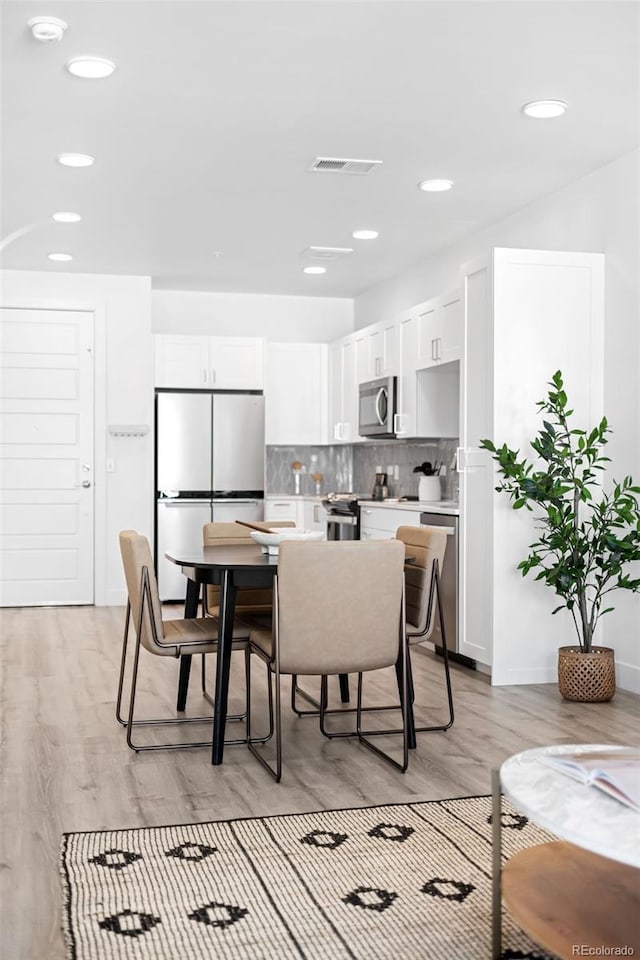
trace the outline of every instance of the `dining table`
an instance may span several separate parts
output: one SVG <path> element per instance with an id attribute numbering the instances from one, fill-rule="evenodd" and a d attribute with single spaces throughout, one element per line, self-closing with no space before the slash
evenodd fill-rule
<path id="1" fill-rule="evenodd" d="M 278 566 L 278 555 L 265 553 L 259 545 L 250 544 L 199 546 L 188 549 L 176 549 L 165 552 L 166 559 L 180 567 L 187 580 L 184 613 L 186 619 L 196 618 L 203 585 L 218 585 L 220 589 L 218 621 L 218 632 L 211 761 L 214 766 L 223 763 L 233 631 L 237 590 L 243 587 L 272 587 Z M 177 706 L 178 711 L 185 711 L 191 663 L 191 656 L 180 657 L 180 673 Z M 416 744 L 411 694 L 408 705 L 408 746 L 413 749 Z M 341 693 L 344 702 L 345 683 L 341 678 Z M 402 689 L 400 675 L 398 688 Z M 411 692 L 411 677 L 409 676 L 409 688 Z"/>

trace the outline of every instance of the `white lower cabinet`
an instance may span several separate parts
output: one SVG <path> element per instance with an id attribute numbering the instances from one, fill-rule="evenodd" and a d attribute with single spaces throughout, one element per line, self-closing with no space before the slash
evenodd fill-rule
<path id="1" fill-rule="evenodd" d="M 274 520 L 290 520 L 295 522 L 296 526 L 302 526 L 302 501 L 298 499 L 282 497 L 284 498 L 267 498 L 265 501 L 265 521 Z"/>
<path id="2" fill-rule="evenodd" d="M 413 526 L 420 526 L 420 510 L 415 511 L 381 506 L 367 506 L 360 507 L 360 540 L 369 540 L 389 539 L 395 536 L 398 527 L 406 525 Z"/>
<path id="3" fill-rule="evenodd" d="M 265 501 L 265 521 L 276 520 L 293 520 L 296 526 L 304 529 L 325 532 L 326 528 L 326 513 L 319 499 L 311 497 L 288 497 L 268 497 Z"/>

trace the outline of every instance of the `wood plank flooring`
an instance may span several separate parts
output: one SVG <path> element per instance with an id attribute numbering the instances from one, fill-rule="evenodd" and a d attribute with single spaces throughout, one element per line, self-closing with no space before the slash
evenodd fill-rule
<path id="1" fill-rule="evenodd" d="M 515 752 L 537 745 L 568 742 L 634 742 L 638 729 L 638 697 L 620 691 L 610 704 L 574 704 L 562 701 L 554 685 L 492 688 L 484 677 L 461 666 L 453 669 L 456 722 L 448 733 L 421 734 L 406 775 L 399 774 L 352 740 L 324 741 L 313 718 L 297 719 L 285 709 L 283 783 L 276 785 L 243 746 L 227 747 L 223 766 L 212 768 L 208 749 L 135 754 L 127 748 L 122 728 L 115 722 L 114 707 L 124 613 L 123 608 L 11 608 L 1 611 L 2 661 L 0 708 L 2 739 L 2 803 L 0 829 L 0 956 L 4 960 L 62 960 L 66 955 L 61 929 L 62 895 L 58 872 L 59 839 L 64 831 L 165 824 L 490 793 L 490 769 Z M 177 662 L 145 655 L 142 663 L 141 708 L 174 710 L 177 681 Z M 440 660 L 429 654 L 414 657 L 418 717 L 433 723 L 444 707 Z M 389 702 L 395 693 L 392 672 L 369 688 L 378 702 Z M 194 668 L 190 690 L 190 710 L 204 713 L 198 673 Z M 232 678 L 231 709 L 242 707 L 242 672 L 238 663 Z M 256 704 L 264 703 L 264 680 L 258 663 L 253 677 Z M 186 735 L 205 740 L 210 728 L 195 723 Z M 185 727 L 165 727 L 161 734 L 182 735 Z M 428 711 L 419 704 L 436 705 Z"/>

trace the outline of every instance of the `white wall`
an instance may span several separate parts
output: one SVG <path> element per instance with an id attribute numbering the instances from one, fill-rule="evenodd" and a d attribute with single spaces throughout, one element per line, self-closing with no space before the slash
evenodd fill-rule
<path id="1" fill-rule="evenodd" d="M 351 332 L 353 328 L 353 300 L 341 298 L 328 298 L 157 290 L 152 293 L 152 333 L 229 335 L 266 337 L 270 341 L 321 342 L 330 341 Z"/>
<path id="2" fill-rule="evenodd" d="M 605 253 L 605 275 L 604 410 L 614 431 L 607 452 L 612 459 L 611 474 L 617 478 L 630 473 L 640 483 L 640 328 L 638 290 L 639 157 L 637 150 L 567 186 L 561 191 L 435 255 L 392 280 L 373 287 L 354 301 L 355 328 L 386 318 L 457 285 L 459 265 L 484 254 L 492 247 L 498 246 Z M 619 590 L 612 599 L 616 610 L 603 619 L 602 641 L 615 647 L 619 686 L 640 692 L 640 597 Z M 550 373 L 555 367 L 550 354 Z"/>
<path id="3" fill-rule="evenodd" d="M 48 272 L 2 271 L 1 303 L 5 306 L 29 306 L 92 310 L 95 315 L 94 373 L 95 411 L 95 601 L 97 605 L 126 603 L 126 596 L 117 539 L 119 529 L 134 528 L 151 535 L 153 530 L 153 433 L 142 439 L 114 438 L 107 433 L 110 424 L 153 424 L 153 401 L 151 327 L 151 278 L 69 274 Z M 106 473 L 106 458 L 113 458 L 114 472 Z"/>

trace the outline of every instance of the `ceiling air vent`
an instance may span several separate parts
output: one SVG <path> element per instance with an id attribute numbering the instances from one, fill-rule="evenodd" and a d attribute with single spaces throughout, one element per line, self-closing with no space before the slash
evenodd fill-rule
<path id="1" fill-rule="evenodd" d="M 351 159 L 320 157 L 316 157 L 312 165 L 309 169 L 314 172 L 327 172 L 357 174 L 361 175 L 370 173 L 383 162 L 379 160 L 371 160 Z"/>
<path id="2" fill-rule="evenodd" d="M 353 252 L 353 248 L 347 248 L 320 246 L 308 246 L 301 254 L 311 260 L 320 261 L 332 261 L 342 257 Z"/>

